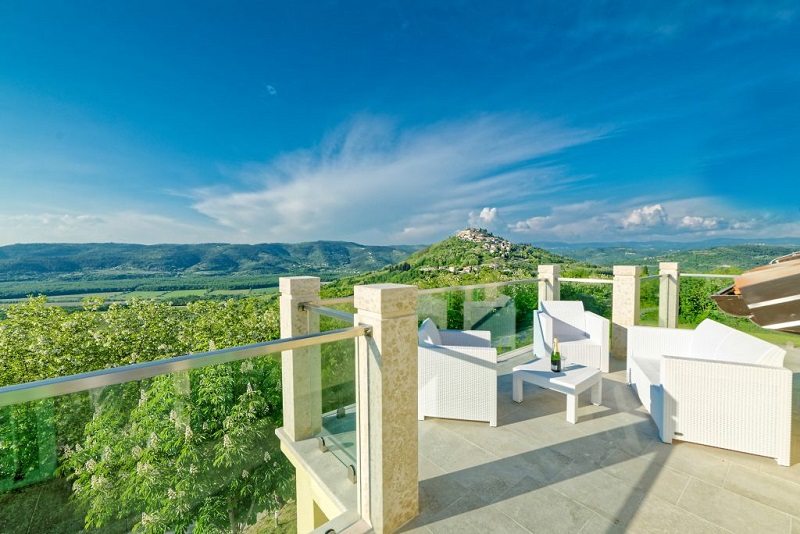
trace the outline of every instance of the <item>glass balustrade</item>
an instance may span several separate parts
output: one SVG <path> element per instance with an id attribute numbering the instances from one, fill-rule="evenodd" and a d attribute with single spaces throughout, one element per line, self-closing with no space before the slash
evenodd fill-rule
<path id="1" fill-rule="evenodd" d="M 640 312 L 639 317 L 641 325 L 650 326 L 659 326 L 659 303 L 660 277 L 656 276 L 653 277 L 649 276 L 643 277 L 640 283 Z"/>
<path id="2" fill-rule="evenodd" d="M 440 329 L 472 330 L 482 330 L 491 332 L 492 346 L 496 347 L 501 354 L 532 345 L 532 318 L 538 302 L 538 288 L 536 280 L 519 282 L 487 284 L 449 289 L 421 290 L 419 294 L 417 312 L 419 322 L 430 317 Z"/>
<path id="3" fill-rule="evenodd" d="M 281 452 L 275 430 L 282 426 L 281 351 L 296 347 L 286 339 L 253 346 L 234 348 L 130 366 L 32 384 L 0 388 L 0 530 L 4 533 L 59 532 L 182 532 L 194 529 L 236 532 L 260 519 L 267 521 L 294 495 L 294 468 Z M 350 327 L 296 343 L 321 350 L 324 426 L 338 441 L 329 449 L 346 452 L 348 464 L 355 464 L 354 361 L 355 337 L 364 332 Z M 226 362 L 206 365 L 191 362 L 204 359 L 224 358 Z M 149 378 L 124 380 L 137 372 Z M 73 390 L 65 395 L 47 393 Z M 350 427 L 348 435 L 340 427 Z"/>

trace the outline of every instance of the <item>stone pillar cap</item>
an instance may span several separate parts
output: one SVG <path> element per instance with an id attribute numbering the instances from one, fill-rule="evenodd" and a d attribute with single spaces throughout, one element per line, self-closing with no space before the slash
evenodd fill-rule
<path id="1" fill-rule="evenodd" d="M 416 313 L 417 303 L 417 286 L 389 283 L 367 285 L 355 286 L 354 291 L 354 306 L 359 311 L 375 313 L 388 317 L 406 315 Z"/>

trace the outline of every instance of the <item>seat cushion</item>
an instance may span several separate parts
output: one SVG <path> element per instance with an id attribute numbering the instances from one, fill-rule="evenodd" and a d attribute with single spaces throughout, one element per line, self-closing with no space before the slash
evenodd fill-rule
<path id="1" fill-rule="evenodd" d="M 420 343 L 424 343 L 436 345 L 442 345 L 441 338 L 438 329 L 432 319 L 426 318 L 419 327 L 418 332 L 418 340 Z"/>
<path id="2" fill-rule="evenodd" d="M 689 347 L 688 356 L 690 357 L 777 367 L 782 367 L 785 351 L 777 346 L 709 319 L 706 319 L 696 328 Z"/>

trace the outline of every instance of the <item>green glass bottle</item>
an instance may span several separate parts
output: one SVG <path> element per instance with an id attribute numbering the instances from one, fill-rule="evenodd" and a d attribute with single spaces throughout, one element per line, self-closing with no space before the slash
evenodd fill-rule
<path id="1" fill-rule="evenodd" d="M 554 372 L 561 372 L 561 358 L 558 346 L 558 339 L 554 337 L 553 344 L 553 351 L 551 354 L 551 370 Z"/>

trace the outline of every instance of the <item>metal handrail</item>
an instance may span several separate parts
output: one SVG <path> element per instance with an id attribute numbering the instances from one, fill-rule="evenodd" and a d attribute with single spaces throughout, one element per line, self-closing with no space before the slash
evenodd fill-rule
<path id="1" fill-rule="evenodd" d="M 101 387 L 150 378 L 165 374 L 232 362 L 299 348 L 364 336 L 371 334 L 371 327 L 363 325 L 317 333 L 200 353 L 183 355 L 171 358 L 134 364 L 73 375 L 8 386 L 0 388 L 0 406 L 5 406 L 88 390 Z"/>
<path id="2" fill-rule="evenodd" d="M 727 279 L 734 278 L 741 275 L 736 274 L 716 274 L 682 273 L 678 274 L 680 277 L 695 278 L 729 278 Z"/>
<path id="3" fill-rule="evenodd" d="M 657 279 L 661 278 L 661 274 L 654 274 L 656 275 L 651 275 L 645 276 L 640 278 L 640 281 L 645 281 L 653 279 Z"/>
<path id="4" fill-rule="evenodd" d="M 417 293 L 421 295 L 428 294 L 434 294 L 452 291 L 470 290 L 477 289 L 508 286 L 513 285 L 525 284 L 538 282 L 540 279 L 533 279 L 515 280 L 471 285 L 453 286 L 438 288 L 422 289 Z"/>
<path id="5" fill-rule="evenodd" d="M 613 279 L 607 279 L 575 278 L 557 278 L 561 282 L 572 282 L 592 284 L 612 284 L 614 283 Z"/>
<path id="6" fill-rule="evenodd" d="M 297 307 L 302 311 L 310 311 L 322 316 L 324 316 L 336 319 L 353 324 L 355 323 L 355 315 L 351 313 L 322 306 L 305 302 L 307 303 L 302 303 Z"/>

